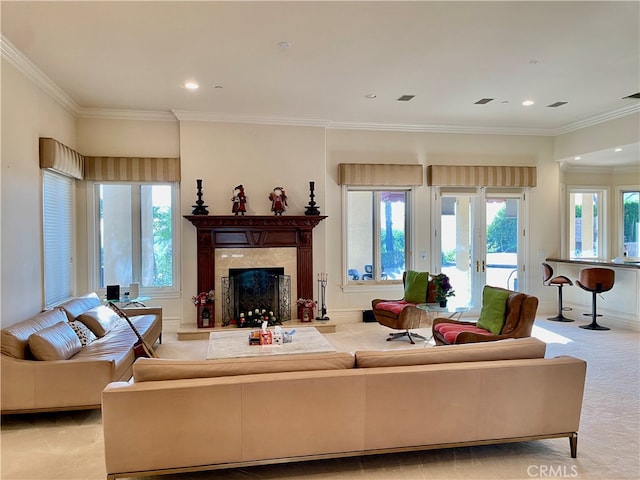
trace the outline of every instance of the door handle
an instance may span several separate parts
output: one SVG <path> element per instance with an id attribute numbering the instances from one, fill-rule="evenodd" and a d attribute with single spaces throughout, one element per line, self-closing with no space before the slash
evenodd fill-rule
<path id="1" fill-rule="evenodd" d="M 485 266 L 485 262 L 483 259 L 482 264 L 482 272 L 484 273 L 486 271 Z"/>
<path id="2" fill-rule="evenodd" d="M 480 270 L 479 271 L 480 266 L 479 265 L 479 261 L 476 261 L 476 270 L 477 274 Z"/>

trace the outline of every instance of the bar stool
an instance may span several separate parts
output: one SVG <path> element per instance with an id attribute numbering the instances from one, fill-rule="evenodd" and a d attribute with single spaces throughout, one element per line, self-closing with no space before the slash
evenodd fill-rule
<path id="1" fill-rule="evenodd" d="M 554 277 L 552 267 L 546 263 L 542 263 L 543 286 L 553 286 L 558 288 L 558 312 L 557 316 L 548 318 L 548 320 L 564 322 L 571 322 L 575 320 L 565 317 L 562 312 L 564 311 L 563 305 L 562 293 L 564 285 L 573 286 L 572 282 L 568 277 L 560 275 Z"/>
<path id="2" fill-rule="evenodd" d="M 580 325 L 580 328 L 595 330 L 610 330 L 610 328 L 599 325 L 596 320 L 597 316 L 596 303 L 596 296 L 613 288 L 615 280 L 615 274 L 614 270 L 605 268 L 588 268 L 580 271 L 579 280 L 576 280 L 576 284 L 582 289 L 592 293 L 592 322 L 587 325 Z"/>

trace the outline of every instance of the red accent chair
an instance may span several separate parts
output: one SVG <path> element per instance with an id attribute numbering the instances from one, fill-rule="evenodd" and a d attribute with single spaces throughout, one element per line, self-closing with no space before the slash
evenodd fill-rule
<path id="1" fill-rule="evenodd" d="M 467 322 L 446 318 L 435 318 L 432 326 L 433 335 L 436 345 L 460 344 L 478 342 L 494 341 L 504 339 L 530 337 L 538 305 L 538 298 L 519 292 L 507 290 L 509 295 L 506 301 L 505 318 L 504 324 L 499 334 L 495 335 L 485 329 L 478 327 L 475 322 Z"/>
<path id="2" fill-rule="evenodd" d="M 414 338 L 418 338 L 424 340 L 428 340 L 423 336 L 409 330 L 419 328 L 422 320 L 428 320 L 428 316 L 427 312 L 418 308 L 416 303 L 407 302 L 403 299 L 397 300 L 393 300 L 373 299 L 372 304 L 373 314 L 379 324 L 383 325 L 396 330 L 403 330 L 400 332 L 394 333 L 390 333 L 387 341 L 398 339 L 407 336 L 411 344 L 415 344 Z M 435 286 L 429 280 L 427 288 L 427 295 L 422 303 L 435 303 Z M 406 271 L 403 275 L 403 286 L 405 282 Z"/>

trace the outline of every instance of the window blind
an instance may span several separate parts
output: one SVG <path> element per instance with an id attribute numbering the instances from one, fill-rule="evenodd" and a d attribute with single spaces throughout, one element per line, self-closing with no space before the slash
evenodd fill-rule
<path id="1" fill-rule="evenodd" d="M 126 157 L 85 157 L 85 180 L 102 181 L 129 181 L 174 182 L 180 180 L 180 158 Z"/>
<path id="2" fill-rule="evenodd" d="M 84 159 L 82 155 L 72 149 L 52 138 L 41 137 L 39 140 L 39 146 L 40 168 L 53 170 L 64 175 L 79 179 L 83 179 L 84 163 Z"/>
<path id="3" fill-rule="evenodd" d="M 537 176 L 536 167 L 520 166 L 471 166 L 449 165 L 431 165 L 427 167 L 427 185 L 432 186 L 479 186 L 502 187 L 535 187 L 537 182 Z"/>
<path id="4" fill-rule="evenodd" d="M 352 164 L 344 163 L 339 165 L 338 183 L 341 185 L 362 186 L 398 186 L 423 185 L 423 173 L 422 166 L 418 164 Z"/>
<path id="5" fill-rule="evenodd" d="M 44 275 L 45 309 L 58 304 L 73 296 L 73 180 L 69 177 L 47 170 L 43 172 L 43 226 L 44 248 Z"/>

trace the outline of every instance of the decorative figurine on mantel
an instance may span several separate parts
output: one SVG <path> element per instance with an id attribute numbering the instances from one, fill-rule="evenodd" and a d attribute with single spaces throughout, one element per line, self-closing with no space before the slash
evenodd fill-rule
<path id="1" fill-rule="evenodd" d="M 233 196 L 231 200 L 233 203 L 232 209 L 232 213 L 236 216 L 240 214 L 244 216 L 246 211 L 247 198 L 245 194 L 244 187 L 241 183 L 240 185 L 236 186 L 233 192 Z"/>
<path id="2" fill-rule="evenodd" d="M 310 200 L 309 204 L 306 208 L 305 213 L 305 215 L 320 215 L 320 211 L 319 210 L 316 206 L 316 202 L 314 200 L 315 195 L 314 194 L 314 188 L 315 184 L 314 180 L 309 182 L 310 190 Z"/>
<path id="3" fill-rule="evenodd" d="M 197 196 L 198 200 L 195 203 L 197 204 L 192 206 L 194 207 L 191 215 L 208 215 L 209 213 L 207 209 L 208 205 L 204 205 L 204 201 L 202 199 L 202 179 L 196 179 L 197 187 Z"/>
<path id="4" fill-rule="evenodd" d="M 278 186 L 273 189 L 272 194 L 271 192 L 268 199 L 272 201 L 271 211 L 274 212 L 274 215 L 282 215 L 288 205 L 287 204 L 287 198 L 284 187 Z"/>

